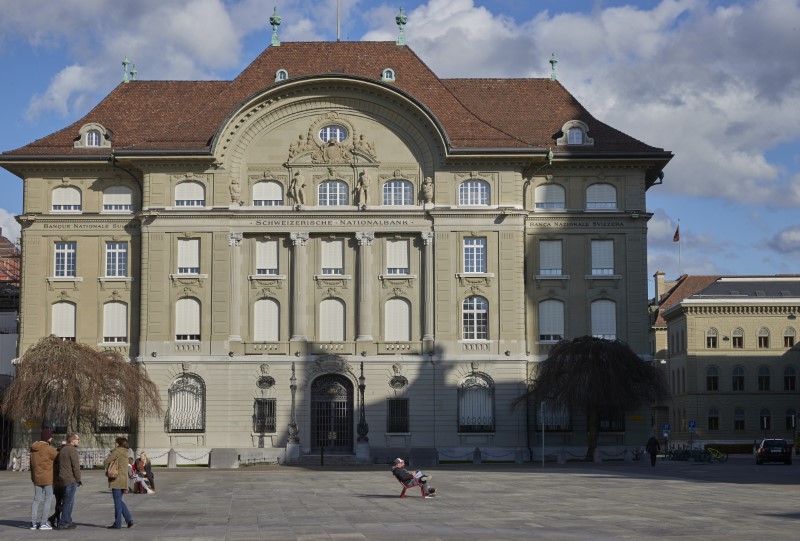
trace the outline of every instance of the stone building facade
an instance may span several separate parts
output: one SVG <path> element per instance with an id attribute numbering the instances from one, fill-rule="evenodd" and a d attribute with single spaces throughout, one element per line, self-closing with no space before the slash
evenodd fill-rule
<path id="1" fill-rule="evenodd" d="M 120 351 L 142 366 L 162 390 L 167 415 L 132 428 L 138 445 L 153 449 L 239 449 L 241 455 L 273 454 L 290 459 L 325 447 L 367 459 L 382 459 L 398 450 L 435 450 L 441 458 L 462 458 L 479 446 L 486 458 L 508 458 L 539 445 L 535 407 L 513 407 L 534 367 L 560 338 L 590 334 L 622 338 L 644 355 L 648 347 L 645 195 L 672 156 L 595 120 L 554 77 L 547 79 L 440 79 L 408 47 L 391 42 L 334 42 L 271 45 L 233 81 L 133 81 L 122 83 L 79 122 L 29 145 L 0 155 L 0 164 L 24 180 L 21 352 L 48 333 Z M 582 415 L 560 410 L 546 413 L 547 445 L 585 445 Z M 606 446 L 640 445 L 650 419 L 631 413 L 600 440 Z M 114 421 L 100 431 L 114 434 Z"/>

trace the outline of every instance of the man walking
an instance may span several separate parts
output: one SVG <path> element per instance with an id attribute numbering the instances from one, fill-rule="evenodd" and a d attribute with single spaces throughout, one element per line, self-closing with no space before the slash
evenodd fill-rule
<path id="1" fill-rule="evenodd" d="M 655 466 L 658 452 L 660 452 L 660 445 L 656 437 L 652 435 L 646 444 L 646 450 L 650 457 L 651 466 Z"/>
<path id="2" fill-rule="evenodd" d="M 72 514 L 77 487 L 81 485 L 80 459 L 77 450 L 80 439 L 78 433 L 70 433 L 67 437 L 66 442 L 59 451 L 57 460 L 58 478 L 58 485 L 63 487 L 64 493 L 63 505 L 58 525 L 58 530 L 67 529 L 75 529 L 77 526 L 73 523 Z"/>
<path id="3" fill-rule="evenodd" d="M 53 501 L 54 463 L 58 453 L 50 444 L 53 437 L 52 432 L 46 428 L 41 431 L 40 440 L 33 443 L 30 450 L 30 463 L 31 477 L 35 488 L 35 492 L 31 510 L 31 529 L 51 530 L 52 528 L 47 519 Z M 44 496 L 44 503 L 40 514 L 39 508 Z"/>

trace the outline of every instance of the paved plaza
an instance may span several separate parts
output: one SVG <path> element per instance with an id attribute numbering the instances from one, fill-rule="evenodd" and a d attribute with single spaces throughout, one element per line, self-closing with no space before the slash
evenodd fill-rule
<path id="1" fill-rule="evenodd" d="M 654 469 L 646 461 L 556 465 L 444 465 L 427 469 L 440 496 L 434 499 L 421 499 L 417 490 L 410 490 L 408 498 L 398 499 L 402 487 L 391 476 L 388 465 L 341 469 L 270 466 L 215 471 L 204 468 L 155 469 L 158 494 L 124 496 L 137 524 L 133 530 L 106 530 L 113 521 L 113 502 L 101 470 L 84 472 L 83 486 L 79 488 L 73 517 L 79 529 L 68 531 L 29 531 L 30 504 L 34 493 L 28 472 L 0 472 L 0 541 L 46 539 L 111 540 L 119 538 L 166 541 L 247 540 L 304 540 L 375 541 L 403 539 L 446 540 L 486 540 L 541 539 L 550 541 L 601 540 L 757 540 L 800 540 L 800 463 L 756 466 L 750 457 L 734 457 L 723 465 L 660 461 Z"/>

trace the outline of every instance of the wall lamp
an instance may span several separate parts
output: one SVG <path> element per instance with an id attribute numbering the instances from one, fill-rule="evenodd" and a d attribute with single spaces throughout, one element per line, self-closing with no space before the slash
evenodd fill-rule
<path id="1" fill-rule="evenodd" d="M 153 351 L 151 354 L 151 356 L 155 358 L 156 356 L 157 358 L 157 352 Z"/>
<path id="2" fill-rule="evenodd" d="M 789 321 L 790 320 L 794 320 L 796 319 L 796 315 L 794 313 L 790 313 L 788 316 Z"/>
<path id="3" fill-rule="evenodd" d="M 723 336 L 722 339 L 724 341 L 729 341 L 729 337 L 727 336 Z"/>

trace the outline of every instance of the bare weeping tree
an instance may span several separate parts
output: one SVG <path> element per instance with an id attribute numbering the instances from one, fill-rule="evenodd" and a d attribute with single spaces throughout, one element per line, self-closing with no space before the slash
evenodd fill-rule
<path id="1" fill-rule="evenodd" d="M 79 431 L 82 426 L 96 426 L 111 419 L 123 419 L 133 424 L 142 416 L 163 414 L 157 386 L 150 379 L 141 366 L 130 362 L 119 353 L 98 350 L 88 345 L 64 340 L 53 335 L 42 339 L 26 351 L 17 365 L 15 378 L 4 394 L 2 408 L 4 414 L 15 420 L 33 420 L 45 423 L 57 420 L 64 423 L 68 431 Z"/>
<path id="2" fill-rule="evenodd" d="M 587 425 L 588 437 L 586 460 L 592 460 L 597 444 L 601 420 L 604 414 L 629 411 L 668 397 L 669 393 L 663 373 L 650 363 L 643 361 L 625 342 L 584 336 L 570 340 L 564 340 L 555 345 L 546 359 L 540 363 L 523 399 L 565 405 L 571 409 L 585 412 Z"/>

